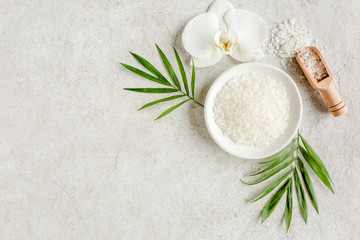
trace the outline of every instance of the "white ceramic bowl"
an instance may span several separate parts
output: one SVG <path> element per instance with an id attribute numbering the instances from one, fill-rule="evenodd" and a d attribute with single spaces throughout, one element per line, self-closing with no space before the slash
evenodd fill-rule
<path id="1" fill-rule="evenodd" d="M 232 67 L 220 75 L 211 86 L 206 97 L 204 109 L 204 115 L 207 128 L 212 138 L 222 149 L 231 154 L 246 159 L 259 159 L 269 157 L 283 149 L 294 137 L 300 124 L 302 115 L 302 105 L 300 93 L 295 83 L 291 77 L 283 71 L 271 65 L 259 63 L 245 63 Z M 268 75 L 282 82 L 285 86 L 290 103 L 290 117 L 288 123 L 288 127 L 282 135 L 275 139 L 268 146 L 256 147 L 248 146 L 234 143 L 230 138 L 224 135 L 220 128 L 216 124 L 213 111 L 214 101 L 218 93 L 223 87 L 227 81 L 232 79 L 232 76 L 251 72 L 255 73 Z"/>

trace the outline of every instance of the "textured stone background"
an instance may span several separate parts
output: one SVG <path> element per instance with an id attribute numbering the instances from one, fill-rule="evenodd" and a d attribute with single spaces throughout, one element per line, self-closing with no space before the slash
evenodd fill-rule
<path id="1" fill-rule="evenodd" d="M 162 120 L 154 122 L 153 119 L 171 104 L 164 104 L 140 112 L 136 111 L 141 105 L 159 97 L 122 91 L 123 87 L 155 86 L 120 67 L 119 61 L 136 65 L 128 51 L 133 51 L 153 61 L 155 65 L 163 68 L 153 43 L 159 44 L 167 54 L 172 55 L 172 45 L 178 48 L 181 55 L 188 58 L 182 47 L 180 38 L 182 29 L 189 19 L 207 9 L 211 1 L 172 1 L 144 0 L 30 1 L 0 0 L 0 239 L 253 239 L 360 239 L 359 147 L 360 59 L 360 1 L 292 0 L 248 0 L 232 1 L 235 6 L 254 11 L 265 19 L 271 28 L 274 23 L 294 17 L 298 24 L 307 26 L 312 32 L 323 52 L 336 77 L 335 84 L 350 110 L 346 116 L 336 119 L 331 117 L 321 96 L 310 87 L 295 64 L 286 70 L 295 80 L 303 97 L 304 113 L 301 131 L 323 158 L 335 183 L 336 195 L 332 195 L 319 181 L 313 179 L 321 211 L 318 216 L 310 203 L 308 224 L 303 223 L 296 199 L 291 230 L 286 234 L 283 219 L 285 198 L 267 222 L 260 224 L 260 212 L 266 201 L 250 204 L 249 200 L 261 191 L 268 183 L 250 187 L 242 184 L 239 179 L 257 168 L 254 162 L 242 160 L 225 153 L 212 141 L 205 128 L 202 109 L 192 104 L 185 105 Z M 208 88 L 219 74 L 237 63 L 225 57 L 217 66 L 197 71 L 197 94 L 202 102 Z M 281 66 L 278 60 L 268 55 L 262 62 Z"/>

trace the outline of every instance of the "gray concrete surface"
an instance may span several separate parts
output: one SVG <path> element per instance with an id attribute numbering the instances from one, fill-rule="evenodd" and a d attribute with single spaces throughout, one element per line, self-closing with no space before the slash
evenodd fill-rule
<path id="1" fill-rule="evenodd" d="M 266 201 L 250 204 L 249 200 L 267 185 L 246 186 L 238 180 L 258 167 L 254 162 L 239 159 L 224 152 L 212 141 L 205 128 L 202 109 L 193 104 L 185 105 L 162 120 L 154 122 L 153 119 L 171 104 L 167 103 L 138 112 L 138 107 L 160 96 L 144 95 L 122 91 L 123 87 L 155 86 L 120 67 L 119 62 L 137 64 L 128 52 L 133 51 L 153 61 L 155 65 L 163 68 L 153 43 L 159 44 L 168 55 L 172 55 L 172 45 L 179 49 L 181 56 L 189 58 L 182 47 L 180 38 L 182 29 L 190 18 L 206 10 L 211 1 L 110 0 L 106 1 L 24 1 L 0 0 L 0 239 L 148 239 L 359 239 L 360 178 L 359 95 L 360 4 L 358 0 L 335 1 L 311 0 L 232 1 L 235 7 L 251 10 L 263 17 L 271 27 L 274 23 L 294 17 L 298 24 L 307 26 L 313 33 L 336 77 L 335 84 L 349 109 L 347 116 L 336 119 L 331 117 L 321 96 L 310 87 L 295 64 L 286 70 L 295 80 L 303 97 L 304 113 L 301 131 L 323 158 L 335 183 L 336 195 L 332 195 L 318 180 L 314 181 L 320 208 L 320 216 L 309 204 L 309 217 L 307 225 L 303 222 L 296 199 L 291 230 L 286 234 L 283 219 L 285 198 L 265 224 L 260 224 L 260 212 Z M 198 70 L 196 93 L 202 102 L 210 85 L 220 73 L 237 63 L 229 58 L 224 58 L 215 67 Z M 281 66 L 276 58 L 268 56 L 260 62 Z"/>

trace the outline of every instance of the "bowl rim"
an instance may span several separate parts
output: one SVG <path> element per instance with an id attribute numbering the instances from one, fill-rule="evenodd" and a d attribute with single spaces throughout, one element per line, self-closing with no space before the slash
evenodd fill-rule
<path id="1" fill-rule="evenodd" d="M 204 104 L 204 113 L 205 123 L 208 131 L 211 137 L 220 148 L 232 155 L 243 159 L 247 159 L 251 160 L 268 158 L 268 157 L 272 156 L 280 151 L 290 143 L 297 133 L 301 123 L 303 111 L 303 107 L 301 95 L 299 90 L 295 82 L 292 77 L 281 69 L 272 65 L 264 63 L 253 62 L 249 63 L 242 63 L 234 66 L 226 70 L 220 74 L 212 84 L 209 89 L 206 96 Z M 228 80 L 223 80 L 223 76 L 227 74 L 235 69 L 240 67 L 245 68 L 250 65 L 261 67 L 271 68 L 272 69 L 279 72 L 285 76 L 293 87 L 296 93 L 296 95 L 299 101 L 299 109 L 300 113 L 296 124 L 296 128 L 293 129 L 288 140 L 283 143 L 280 147 L 266 154 L 261 155 L 261 157 L 251 157 L 239 154 L 234 154 L 236 153 L 230 151 L 224 147 L 225 144 L 218 138 L 209 124 L 211 114 L 208 113 L 212 111 L 212 109 L 209 109 L 209 102 L 211 101 L 210 96 L 216 86 L 217 86 L 218 82 L 225 81 L 225 83 L 231 79 L 230 77 Z M 218 92 L 223 88 L 220 88 Z"/>

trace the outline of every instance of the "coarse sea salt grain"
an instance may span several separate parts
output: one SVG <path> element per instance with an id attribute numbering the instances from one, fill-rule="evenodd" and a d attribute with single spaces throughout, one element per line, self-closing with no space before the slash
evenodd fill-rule
<path id="1" fill-rule="evenodd" d="M 270 32 L 269 37 L 269 41 L 267 47 L 267 53 L 276 55 L 281 58 L 291 58 L 295 56 L 297 52 L 308 46 L 312 45 L 313 40 L 310 31 L 306 27 L 302 26 L 297 26 L 295 23 L 295 19 L 290 19 L 279 24 L 273 28 Z"/>
<path id="2" fill-rule="evenodd" d="M 319 81 L 329 76 L 326 69 L 324 64 L 321 60 L 319 56 L 312 50 L 309 48 L 305 48 L 299 52 L 298 56 L 300 60 L 304 65 L 306 67 L 310 74 L 312 74 L 314 78 L 318 81 Z"/>
<path id="3" fill-rule="evenodd" d="M 216 97 L 213 108 L 215 121 L 224 134 L 232 139 L 234 143 L 252 146 L 263 146 L 267 145 L 276 138 L 283 134 L 288 125 L 290 106 L 289 100 L 287 96 L 285 86 L 280 82 L 266 75 L 251 73 L 235 76 L 228 81 Z"/>

